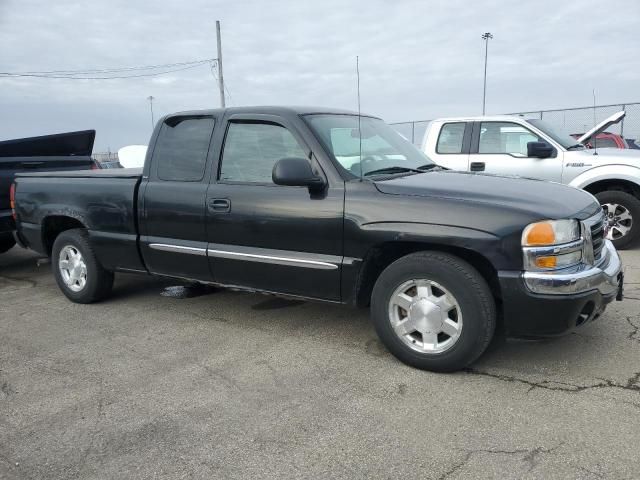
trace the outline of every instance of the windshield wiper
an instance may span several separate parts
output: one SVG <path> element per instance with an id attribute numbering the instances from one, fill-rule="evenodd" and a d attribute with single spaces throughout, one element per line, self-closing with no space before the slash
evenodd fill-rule
<path id="1" fill-rule="evenodd" d="M 406 167 L 398 166 L 390 166 L 392 167 L 387 167 L 369 171 L 364 174 L 364 176 L 374 175 L 379 174 L 388 174 L 401 173 L 410 172 L 419 173 L 423 173 L 423 171 L 418 169 Z"/>
<path id="2" fill-rule="evenodd" d="M 580 148 L 584 148 L 584 145 L 580 143 L 577 143 L 568 147 L 566 147 L 568 151 L 569 150 Z"/>
<path id="3" fill-rule="evenodd" d="M 444 170 L 445 168 L 438 165 L 434 163 L 433 163 L 422 165 L 416 168 L 421 171 L 437 170 L 436 169 L 440 170 Z"/>

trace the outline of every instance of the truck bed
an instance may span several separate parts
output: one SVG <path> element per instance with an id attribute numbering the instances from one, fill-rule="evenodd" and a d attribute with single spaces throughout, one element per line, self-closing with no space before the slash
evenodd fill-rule
<path id="1" fill-rule="evenodd" d="M 142 168 L 120 168 L 118 169 L 83 170 L 60 171 L 46 172 L 20 172 L 16 174 L 16 176 L 23 177 L 45 177 L 50 178 L 54 177 L 77 178 L 140 178 L 142 175 Z"/>
<path id="2" fill-rule="evenodd" d="M 142 173 L 141 169 L 108 169 L 101 170 L 19 173 L 16 178 L 16 203 L 20 204 L 19 213 L 20 224 L 19 237 L 33 249 L 43 254 L 48 254 L 52 246 L 47 244 L 42 240 L 48 230 L 61 228 L 61 219 L 73 219 L 88 229 L 96 253 L 107 268 L 114 269 L 124 266 L 130 269 L 144 269 L 137 249 L 138 229 L 138 215 L 137 195 Z"/>

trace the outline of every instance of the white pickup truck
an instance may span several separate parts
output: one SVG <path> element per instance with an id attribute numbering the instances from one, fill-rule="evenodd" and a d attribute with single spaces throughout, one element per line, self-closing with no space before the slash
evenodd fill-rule
<path id="1" fill-rule="evenodd" d="M 585 148 L 583 144 L 623 118 L 625 112 L 619 112 L 597 125 L 577 140 L 541 120 L 514 116 L 496 116 L 445 118 L 432 121 L 426 131 L 422 146 L 423 152 L 438 165 L 455 170 L 464 170 L 503 175 L 515 175 L 558 182 L 586 190 L 596 196 L 608 217 L 608 237 L 618 249 L 626 248 L 640 239 L 640 150 L 604 149 L 593 150 Z"/>

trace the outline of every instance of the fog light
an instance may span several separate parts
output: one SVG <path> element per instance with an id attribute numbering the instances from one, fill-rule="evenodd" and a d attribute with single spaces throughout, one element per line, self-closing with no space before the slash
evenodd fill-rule
<path id="1" fill-rule="evenodd" d="M 540 257 L 536 258 L 535 263 L 537 267 L 542 268 L 555 268 L 557 264 L 557 257 L 553 256 L 543 256 L 545 257 Z"/>
<path id="2" fill-rule="evenodd" d="M 571 266 L 576 264 L 580 262 L 582 258 L 582 251 L 576 251 L 570 253 L 552 256 L 542 256 L 535 258 L 535 263 L 536 267 L 545 269 L 560 268 Z"/>

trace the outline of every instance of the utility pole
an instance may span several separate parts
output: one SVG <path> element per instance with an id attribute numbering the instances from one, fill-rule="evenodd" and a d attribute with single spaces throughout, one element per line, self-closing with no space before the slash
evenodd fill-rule
<path id="1" fill-rule="evenodd" d="M 154 118 L 153 105 L 154 96 L 150 96 L 146 98 L 149 100 L 150 104 L 151 122 L 151 128 L 153 132 L 153 130 L 155 126 Z"/>
<path id="2" fill-rule="evenodd" d="M 487 69 L 488 45 L 489 39 L 493 39 L 493 35 L 489 32 L 485 32 L 481 37 L 485 42 L 485 52 L 484 73 L 483 96 L 482 111 L 482 115 L 485 115 L 486 95 L 486 89 Z"/>
<path id="3" fill-rule="evenodd" d="M 222 53 L 221 42 L 220 21 L 216 21 L 217 47 L 217 54 L 218 76 L 218 80 L 220 95 L 220 103 L 222 108 L 225 108 L 225 104 L 224 81 L 223 76 Z"/>

